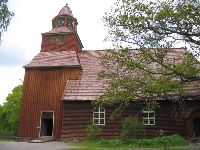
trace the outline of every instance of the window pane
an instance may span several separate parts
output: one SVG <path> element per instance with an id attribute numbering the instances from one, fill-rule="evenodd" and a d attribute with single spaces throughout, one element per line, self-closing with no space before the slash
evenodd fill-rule
<path id="1" fill-rule="evenodd" d="M 148 118 L 148 113 L 143 113 L 143 117 L 146 118 Z"/>
<path id="2" fill-rule="evenodd" d="M 155 124 L 154 119 L 150 119 L 149 122 L 150 120 L 150 124 Z"/>
<path id="3" fill-rule="evenodd" d="M 94 118 L 99 118 L 99 114 L 98 113 L 94 113 Z"/>
<path id="4" fill-rule="evenodd" d="M 58 21 L 58 27 L 64 27 L 64 17 L 60 17 Z"/>
<path id="5" fill-rule="evenodd" d="M 74 21 L 70 18 L 68 18 L 67 23 L 68 21 L 67 27 L 74 27 Z"/>
<path id="6" fill-rule="evenodd" d="M 94 119 L 94 124 L 99 124 L 99 120 L 98 119 Z"/>
<path id="7" fill-rule="evenodd" d="M 150 113 L 149 112 L 149 117 L 154 117 L 154 112 Z"/>
<path id="8" fill-rule="evenodd" d="M 100 112 L 104 112 L 104 108 L 100 107 Z"/>
<path id="9" fill-rule="evenodd" d="M 104 123 L 104 119 L 100 119 L 100 124 L 103 125 Z"/>
<path id="10" fill-rule="evenodd" d="M 143 125 L 144 123 L 145 125 L 148 124 L 148 120 L 146 119 L 144 119 L 143 121 Z"/>
<path id="11" fill-rule="evenodd" d="M 99 112 L 99 107 L 95 107 L 94 110 L 94 112 Z"/>
<path id="12" fill-rule="evenodd" d="M 104 113 L 100 113 L 100 118 L 104 118 Z"/>

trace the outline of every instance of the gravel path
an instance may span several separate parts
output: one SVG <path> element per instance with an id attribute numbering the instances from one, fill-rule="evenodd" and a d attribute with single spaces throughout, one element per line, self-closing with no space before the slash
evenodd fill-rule
<path id="1" fill-rule="evenodd" d="M 79 147 L 72 146 L 68 146 L 67 143 L 59 142 L 54 142 L 36 143 L 21 142 L 7 141 L 0 141 L 0 150 L 66 150 L 70 148 L 77 148 Z M 190 150 L 200 150 L 200 144 L 191 144 L 187 146 L 176 147 L 177 150 L 181 148 L 188 148 Z M 151 148 L 131 148 L 131 150 L 157 150 L 159 149 Z M 98 149 L 100 150 L 100 148 Z"/>
<path id="2" fill-rule="evenodd" d="M 77 148 L 75 147 L 69 146 L 65 143 L 61 142 L 50 142 L 40 143 L 36 143 L 20 142 L 13 142 L 1 141 L 0 144 L 0 150 L 67 150 L 69 148 Z"/>

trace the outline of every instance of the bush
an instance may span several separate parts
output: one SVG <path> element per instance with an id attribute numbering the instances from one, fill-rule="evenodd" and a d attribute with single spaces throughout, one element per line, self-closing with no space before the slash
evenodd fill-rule
<path id="1" fill-rule="evenodd" d="M 167 136 L 157 137 L 149 139 L 137 139 L 135 140 L 131 143 L 126 143 L 120 139 L 104 140 L 106 139 L 100 140 L 95 140 L 97 141 L 91 140 L 87 140 L 83 142 L 80 143 L 82 144 L 76 142 L 75 144 L 76 146 L 87 147 L 84 149 L 96 149 L 97 147 L 100 149 L 135 149 L 140 147 L 144 148 L 161 149 L 180 150 L 186 150 L 186 148 L 184 149 L 185 148 L 170 147 L 173 146 L 184 146 L 189 144 L 189 142 L 180 136 L 178 135 L 173 135 L 171 136 Z"/>
<path id="2" fill-rule="evenodd" d="M 122 126 L 123 126 L 122 129 L 122 136 L 121 134 L 122 140 L 123 142 L 127 143 L 134 142 L 132 141 L 142 136 L 144 132 L 144 127 L 141 121 L 136 117 L 127 117 L 124 122 Z"/>
<path id="3" fill-rule="evenodd" d="M 120 147 L 124 145 L 124 142 L 120 140 L 122 139 L 115 139 L 109 140 L 101 139 L 103 140 L 99 140 L 98 142 L 101 147 Z"/>
<path id="4" fill-rule="evenodd" d="M 171 135 L 173 136 L 168 136 L 156 137 L 152 139 L 139 139 L 136 144 L 137 145 L 140 147 L 140 146 L 149 147 L 161 147 L 165 145 L 170 146 L 186 145 L 188 144 L 188 141 L 181 137 L 182 136 L 176 135 Z"/>
<path id="5" fill-rule="evenodd" d="M 87 138 L 91 140 L 95 140 L 99 138 L 97 137 L 99 136 L 101 132 L 101 128 L 97 127 L 99 126 L 93 125 L 88 125 L 86 129 L 86 134 Z"/>

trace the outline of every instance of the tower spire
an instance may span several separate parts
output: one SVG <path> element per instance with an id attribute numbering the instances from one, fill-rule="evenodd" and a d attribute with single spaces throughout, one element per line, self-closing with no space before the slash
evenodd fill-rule
<path id="1" fill-rule="evenodd" d="M 52 30 L 48 32 L 42 34 L 43 38 L 42 37 L 42 42 L 41 51 L 78 51 L 82 50 L 83 46 L 79 37 L 77 33 L 77 27 L 78 23 L 76 18 L 74 18 L 71 10 L 67 3 L 59 12 L 58 15 L 53 18 L 52 23 Z"/>

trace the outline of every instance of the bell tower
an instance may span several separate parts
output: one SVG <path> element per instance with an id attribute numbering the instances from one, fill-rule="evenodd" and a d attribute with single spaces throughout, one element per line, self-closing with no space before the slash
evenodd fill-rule
<path id="1" fill-rule="evenodd" d="M 68 5 L 66 5 L 60 10 L 59 14 L 52 19 L 52 30 L 48 32 L 44 33 L 42 33 L 42 37 L 41 52 L 54 51 L 81 51 L 83 47 L 83 46 L 79 37 L 77 33 L 77 27 L 78 23 L 76 18 L 74 18 L 71 10 Z"/>

